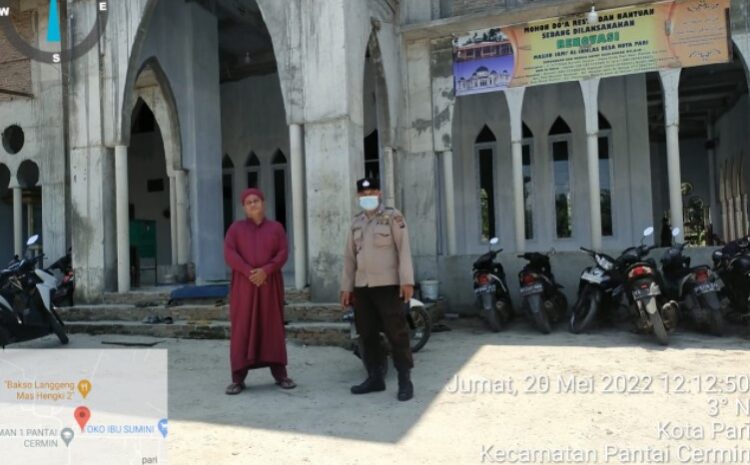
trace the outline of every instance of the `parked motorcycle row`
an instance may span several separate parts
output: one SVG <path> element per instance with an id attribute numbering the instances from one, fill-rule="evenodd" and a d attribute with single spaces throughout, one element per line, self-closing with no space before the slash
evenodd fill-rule
<path id="1" fill-rule="evenodd" d="M 555 250 L 545 253 L 534 252 L 518 255 L 527 262 L 518 275 L 521 299 L 520 312 L 513 310 L 503 266 L 496 258 L 501 249 L 493 250 L 498 241 L 494 237 L 490 242 L 489 251 L 478 258 L 473 265 L 473 285 L 479 314 L 491 330 L 497 332 L 518 313 L 544 334 L 550 333 L 555 323 L 567 319 L 572 334 L 592 330 L 597 324 L 630 322 L 637 333 L 653 334 L 660 344 L 668 345 L 669 333 L 682 321 L 692 324 L 696 329 L 719 336 L 723 334 L 726 322 L 745 324 L 750 316 L 750 239 L 739 241 L 713 253 L 713 267 L 707 265 L 691 266 L 691 259 L 683 254 L 685 244 L 675 243 L 663 253 L 659 264 L 648 256 L 655 246 L 646 245 L 645 240 L 655 232 L 652 226 L 644 231 L 640 244 L 626 249 L 616 258 L 590 249 L 580 248 L 592 258 L 594 263 L 582 271 L 579 281 L 577 299 L 570 310 L 561 286 L 556 281 L 551 269 L 550 256 Z M 676 227 L 671 233 L 676 238 L 681 231 Z"/>
<path id="2" fill-rule="evenodd" d="M 56 308 L 64 303 L 73 304 L 73 295 L 75 288 L 75 282 L 70 251 L 63 257 L 46 269 L 37 268 L 44 255 L 33 257 L 27 249 L 22 258 L 17 256 L 11 261 L 6 269 L 0 271 L 0 348 L 9 344 L 41 338 L 49 334 L 55 334 L 62 344 L 68 344 L 68 339 L 63 322 L 56 312 Z M 27 243 L 28 248 L 38 242 L 39 236 L 32 236 Z"/>

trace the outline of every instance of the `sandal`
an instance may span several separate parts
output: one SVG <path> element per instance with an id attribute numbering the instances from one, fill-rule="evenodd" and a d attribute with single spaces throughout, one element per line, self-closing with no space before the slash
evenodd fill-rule
<path id="1" fill-rule="evenodd" d="M 243 391 L 246 387 L 244 383 L 231 383 L 226 389 L 225 393 L 228 395 L 236 395 Z"/>
<path id="2" fill-rule="evenodd" d="M 276 385 L 280 386 L 283 389 L 292 389 L 296 387 L 297 386 L 292 379 L 287 377 L 282 380 L 278 381 L 276 381 Z"/>

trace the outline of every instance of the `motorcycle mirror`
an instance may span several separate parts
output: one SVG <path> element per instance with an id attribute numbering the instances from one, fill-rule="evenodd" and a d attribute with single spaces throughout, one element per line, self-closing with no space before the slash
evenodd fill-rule
<path id="1" fill-rule="evenodd" d="M 680 233 L 681 231 L 679 227 L 674 227 L 671 232 L 671 233 L 673 237 L 677 237 Z"/>
<path id="2" fill-rule="evenodd" d="M 26 244 L 27 246 L 31 246 L 33 245 L 38 241 L 39 237 L 38 235 L 32 235 L 28 240 Z"/>
<path id="3" fill-rule="evenodd" d="M 652 235 L 654 233 L 654 229 L 653 226 L 649 226 L 643 231 L 643 235 L 644 237 L 648 237 Z"/>
<path id="4" fill-rule="evenodd" d="M 491 238 L 489 242 L 490 242 L 491 245 L 496 245 L 499 241 L 500 240 L 496 237 L 492 237 L 494 238 Z"/>

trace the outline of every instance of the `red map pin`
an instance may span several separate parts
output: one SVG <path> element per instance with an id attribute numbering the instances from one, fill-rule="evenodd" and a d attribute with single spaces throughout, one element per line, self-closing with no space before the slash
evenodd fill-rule
<path id="1" fill-rule="evenodd" d="M 81 406 L 76 409 L 74 413 L 75 418 L 80 427 L 81 427 L 82 433 L 91 416 L 90 410 L 87 407 Z"/>

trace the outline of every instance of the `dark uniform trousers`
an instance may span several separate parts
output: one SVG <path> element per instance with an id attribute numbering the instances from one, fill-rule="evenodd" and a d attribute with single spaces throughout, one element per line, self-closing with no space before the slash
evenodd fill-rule
<path id="1" fill-rule="evenodd" d="M 384 332 L 390 344 L 394 365 L 397 370 L 410 369 L 414 366 L 410 345 L 409 329 L 403 307 L 404 303 L 399 296 L 400 286 L 380 286 L 378 287 L 354 287 L 354 309 L 356 329 L 364 345 L 364 361 L 368 367 L 377 367 L 384 354 L 381 344 L 380 331 Z"/>

